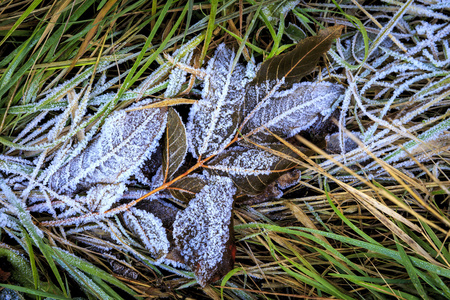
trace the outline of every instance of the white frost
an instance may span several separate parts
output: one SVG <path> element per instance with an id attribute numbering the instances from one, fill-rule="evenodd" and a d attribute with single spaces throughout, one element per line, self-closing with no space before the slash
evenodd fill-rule
<path id="1" fill-rule="evenodd" d="M 187 265 L 195 268 L 196 275 L 199 283 L 204 286 L 207 281 L 217 270 L 217 265 L 221 263 L 229 236 L 229 229 L 233 199 L 236 190 L 232 182 L 229 178 L 217 176 L 211 176 L 208 183 L 196 196 L 185 210 L 178 213 L 174 224 L 173 235 L 176 244 L 184 258 Z"/>

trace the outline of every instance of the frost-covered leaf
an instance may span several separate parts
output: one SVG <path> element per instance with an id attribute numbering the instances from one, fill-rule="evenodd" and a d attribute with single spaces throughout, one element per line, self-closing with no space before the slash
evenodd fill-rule
<path id="1" fill-rule="evenodd" d="M 232 242 L 232 235 L 230 231 L 232 213 L 233 197 L 236 191 L 231 180 L 225 177 L 215 176 L 211 176 L 208 183 L 196 196 L 185 210 L 178 213 L 174 226 L 173 234 L 176 245 L 179 249 L 184 261 L 194 272 L 199 283 L 203 287 L 209 283 L 219 279 L 231 269 L 234 261 L 234 245 Z"/>
<path id="2" fill-rule="evenodd" d="M 150 109 L 136 110 L 128 112 L 122 110 L 115 112 L 107 118 L 103 126 L 99 137 L 92 141 L 84 151 L 69 161 L 51 177 L 49 183 L 50 187 L 59 192 L 68 192 L 72 191 L 79 185 L 83 187 L 88 187 L 93 184 L 100 183 L 116 183 L 126 180 L 139 166 L 145 159 L 150 157 L 155 150 L 161 137 L 165 127 L 167 110 L 164 108 Z"/>
<path id="3" fill-rule="evenodd" d="M 295 164 L 288 160 L 264 150 L 257 148 L 233 147 L 222 153 L 209 162 L 206 168 L 211 173 L 229 177 L 237 187 L 247 194 L 257 194 L 261 192 L 271 183 L 295 165 Z M 271 149 L 291 156 L 295 156 L 292 150 L 282 145 L 273 145 Z"/>
<path id="4" fill-rule="evenodd" d="M 186 155 L 187 149 L 186 131 L 183 122 L 177 112 L 173 108 L 169 108 L 167 119 L 167 124 L 164 137 L 163 166 L 164 173 L 164 177 L 165 181 L 170 180 L 172 176 L 178 169 L 184 161 Z"/>
<path id="5" fill-rule="evenodd" d="M 123 194 L 126 189 L 125 182 L 120 182 L 115 184 L 96 184 L 89 189 L 86 196 L 76 196 L 76 201 L 84 203 L 91 212 L 99 211 L 100 212 L 104 212 L 109 209 L 110 209 L 113 204 L 119 200 L 120 200 Z"/>
<path id="6" fill-rule="evenodd" d="M 201 191 L 206 184 L 206 177 L 196 174 L 191 174 L 180 179 L 170 186 L 170 191 L 173 197 L 177 198 L 177 199 L 187 203 L 188 202 L 195 197 L 196 194 Z"/>
<path id="7" fill-rule="evenodd" d="M 202 98 L 191 107 L 187 129 L 190 152 L 196 157 L 203 155 L 208 156 L 219 153 L 231 140 L 241 120 L 241 110 L 244 94 L 244 88 L 247 81 L 245 74 L 245 68 L 240 64 L 236 64 L 234 70 L 231 69 L 235 54 L 232 50 L 226 48 L 222 43 L 217 49 L 214 57 L 210 59 L 207 67 Z"/>
<path id="8" fill-rule="evenodd" d="M 243 136 L 250 136 L 258 142 L 262 142 L 266 143 L 275 140 L 272 136 L 266 129 L 284 138 L 291 137 L 299 132 L 308 128 L 318 120 L 322 114 L 330 113 L 332 105 L 343 93 L 343 89 L 341 85 L 325 82 L 309 83 L 311 82 L 295 83 L 292 88 L 287 90 L 275 92 L 270 98 L 264 100 L 264 105 L 261 105 L 245 125 L 242 131 Z M 253 90 L 256 92 L 247 94 L 247 98 L 259 98 L 257 90 Z"/>
<path id="9" fill-rule="evenodd" d="M 140 239 L 153 256 L 159 258 L 168 253 L 170 244 L 167 238 L 166 231 L 161 220 L 150 213 L 144 210 L 132 208 L 124 214 L 124 219 L 126 224 Z"/>

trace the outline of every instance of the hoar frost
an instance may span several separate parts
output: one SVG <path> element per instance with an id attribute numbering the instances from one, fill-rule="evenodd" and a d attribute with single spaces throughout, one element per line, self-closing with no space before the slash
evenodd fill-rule
<path id="1" fill-rule="evenodd" d="M 189 205 L 185 210 L 178 213 L 174 225 L 173 236 L 177 246 L 180 250 L 186 264 L 195 269 L 197 278 L 200 283 L 203 287 L 206 283 L 216 271 L 223 258 L 229 236 L 229 227 L 231 220 L 231 213 L 233 202 L 233 197 L 236 191 L 231 180 L 225 177 L 215 176 L 211 176 L 207 185 L 190 201 Z"/>

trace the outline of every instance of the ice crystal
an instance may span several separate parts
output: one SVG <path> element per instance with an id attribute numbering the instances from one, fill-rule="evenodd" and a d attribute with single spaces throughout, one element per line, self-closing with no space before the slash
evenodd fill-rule
<path id="1" fill-rule="evenodd" d="M 190 110 L 189 121 L 187 125 L 187 132 L 190 150 L 192 154 L 196 157 L 203 155 L 211 155 L 219 153 L 231 140 L 239 124 L 241 117 L 241 108 L 244 96 L 244 88 L 247 80 L 245 76 L 246 70 L 241 64 L 237 64 L 233 70 L 231 69 L 235 54 L 232 50 L 226 48 L 222 43 L 217 49 L 214 57 L 210 59 L 206 71 L 206 76 L 201 100 L 194 104 Z"/>
<path id="2" fill-rule="evenodd" d="M 143 109 L 129 112 L 123 110 L 115 112 L 108 118 L 103 126 L 99 137 L 92 142 L 81 154 L 75 157 L 58 170 L 51 178 L 49 183 L 52 188 L 60 192 L 73 191 L 78 185 L 87 186 L 98 183 L 115 183 L 126 180 L 139 165 L 154 152 L 162 135 L 165 126 L 166 118 L 166 113 L 165 109 Z"/>
<path id="3" fill-rule="evenodd" d="M 236 191 L 231 180 L 225 177 L 215 176 L 211 176 L 208 183 L 196 196 L 185 210 L 178 213 L 174 225 L 173 235 L 176 243 L 187 265 L 194 269 L 199 283 L 204 286 L 211 278 L 217 270 L 223 258 L 226 248 L 226 243 L 230 237 L 229 227 L 231 218 L 231 213 L 233 201 L 233 196 Z"/>
<path id="4" fill-rule="evenodd" d="M 168 253 L 169 248 L 170 244 L 168 240 L 166 235 L 166 231 L 160 219 L 156 217 L 152 214 L 146 211 L 140 209 L 132 208 L 124 214 L 125 223 L 139 238 L 143 243 L 147 250 L 151 252 L 153 256 L 158 257 L 162 256 Z"/>
<path id="5" fill-rule="evenodd" d="M 266 103 L 261 106 L 245 125 L 242 131 L 244 135 L 254 138 L 261 142 L 267 142 L 270 138 L 270 133 L 266 132 L 266 128 L 272 132 L 284 138 L 290 137 L 308 128 L 318 120 L 321 115 L 330 110 L 333 104 L 343 93 L 343 89 L 340 85 L 327 82 L 320 82 L 314 83 L 307 82 L 294 84 L 292 88 L 287 90 L 275 92 L 270 98 L 262 100 Z M 246 96 L 256 98 L 260 97 L 257 87 L 253 94 Z"/>

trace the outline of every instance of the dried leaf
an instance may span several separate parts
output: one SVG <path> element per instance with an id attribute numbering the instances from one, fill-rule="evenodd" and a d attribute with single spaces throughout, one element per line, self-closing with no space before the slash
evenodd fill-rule
<path id="1" fill-rule="evenodd" d="M 138 236 L 145 246 L 147 250 L 149 250 L 153 256 L 158 258 L 162 257 L 169 252 L 170 243 L 167 238 L 166 231 L 161 220 L 150 213 L 146 211 L 134 208 L 131 208 L 130 210 L 124 213 L 124 219 L 127 226 L 132 230 L 134 234 Z"/>
<path id="2" fill-rule="evenodd" d="M 231 180 L 225 177 L 215 176 L 211 176 L 207 184 L 196 196 L 185 210 L 178 213 L 174 226 L 173 235 L 177 246 L 182 256 L 184 261 L 195 273 L 198 283 L 203 287 L 222 276 L 232 267 L 235 249 L 232 242 L 230 231 L 232 213 L 233 197 L 236 191 Z"/>
<path id="3" fill-rule="evenodd" d="M 196 157 L 203 155 L 208 156 L 216 154 L 226 147 L 233 137 L 241 120 L 241 108 L 244 96 L 244 88 L 247 81 L 245 75 L 245 69 L 241 64 L 237 64 L 233 71 L 231 68 L 235 53 L 231 50 L 227 49 L 223 43 L 217 49 L 215 55 L 209 62 L 206 71 L 207 75 L 205 79 L 202 99 L 200 100 L 191 107 L 187 129 L 190 152 Z"/>
<path id="4" fill-rule="evenodd" d="M 169 189 L 173 197 L 184 202 L 188 202 L 195 197 L 195 195 L 201 191 L 206 184 L 206 178 L 200 175 L 196 174 L 193 174 L 186 176 L 172 184 Z"/>
<path id="5" fill-rule="evenodd" d="M 340 85 L 327 82 L 319 82 L 315 83 L 306 82 L 294 84 L 291 89 L 276 92 L 269 98 L 264 100 L 264 105 L 259 106 L 253 115 L 245 125 L 241 133 L 245 136 L 250 136 L 258 142 L 267 143 L 277 140 L 265 129 L 267 129 L 283 138 L 291 137 L 299 132 L 308 128 L 316 122 L 322 114 L 330 113 L 332 105 L 343 93 L 343 89 Z M 259 94 L 247 94 L 248 99 L 252 97 L 257 98 Z"/>
<path id="6" fill-rule="evenodd" d="M 242 147 L 235 147 L 227 150 L 210 161 L 206 167 L 209 172 L 228 177 L 232 180 L 234 184 L 244 192 L 248 194 L 257 194 L 263 191 L 268 185 L 294 166 L 293 162 L 258 148 L 251 149 Z M 288 155 L 295 156 L 294 152 L 282 145 L 273 145 L 272 149 Z"/>
<path id="7" fill-rule="evenodd" d="M 264 62 L 261 66 L 251 84 L 256 86 L 268 82 L 275 82 L 284 78 L 286 83 L 293 83 L 298 82 L 304 76 L 313 71 L 319 61 L 320 57 L 326 53 L 330 49 L 332 41 L 340 36 L 344 26 L 338 25 L 319 31 L 318 36 L 314 36 L 301 40 L 293 50 L 289 52 L 272 58 Z M 269 90 L 274 86 L 269 86 Z"/>
<path id="8" fill-rule="evenodd" d="M 99 137 L 91 142 L 85 150 L 80 154 L 76 156 L 57 171 L 51 178 L 49 184 L 51 188 L 59 192 L 70 192 L 76 189 L 78 185 L 84 187 L 88 187 L 93 184 L 100 183 L 117 183 L 126 180 L 139 166 L 139 165 L 155 151 L 164 130 L 166 121 L 166 108 L 150 109 L 138 110 L 127 112 L 123 110 L 115 112 L 107 118 L 103 126 Z"/>
<path id="9" fill-rule="evenodd" d="M 172 176 L 178 169 L 184 161 L 186 155 L 187 149 L 186 131 L 183 123 L 180 116 L 178 114 L 173 108 L 169 108 L 167 119 L 167 124 L 164 137 L 163 165 L 164 175 L 164 181 L 170 180 Z"/>

